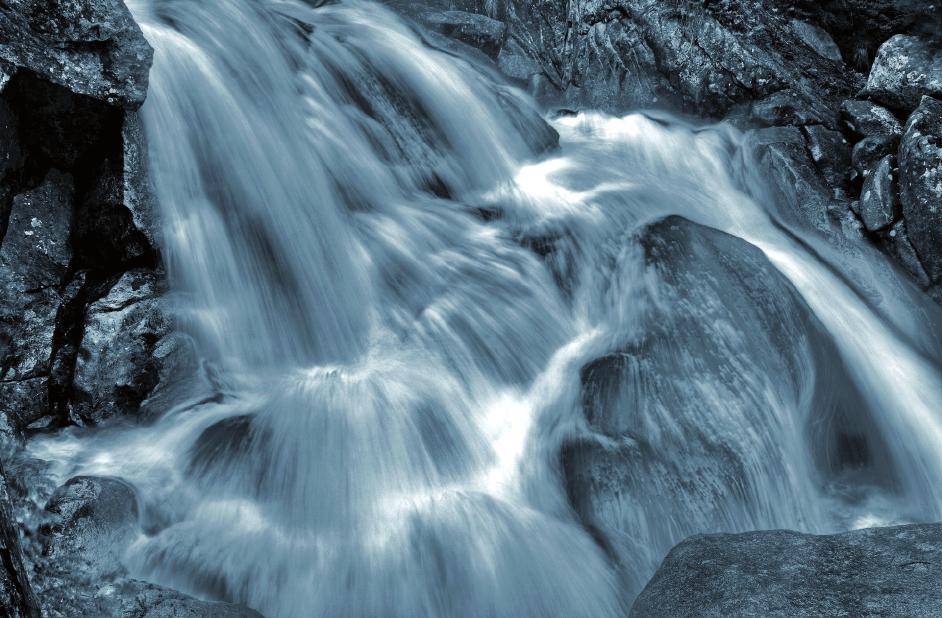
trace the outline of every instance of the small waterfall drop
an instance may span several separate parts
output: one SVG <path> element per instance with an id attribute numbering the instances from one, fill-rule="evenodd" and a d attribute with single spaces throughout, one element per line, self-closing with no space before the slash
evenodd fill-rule
<path id="1" fill-rule="evenodd" d="M 914 342 L 912 324 L 935 328 L 936 314 L 865 249 L 831 260 L 823 241 L 781 225 L 736 131 L 635 114 L 618 119 L 588 112 L 554 120 L 561 146 L 530 100 L 473 60 L 436 46 L 380 5 L 354 0 L 314 8 L 303 2 L 267 0 L 143 0 L 131 5 L 156 53 L 149 96 L 143 111 L 164 230 L 164 257 L 179 304 L 181 327 L 193 334 L 213 371 L 214 398 L 179 404 L 150 426 L 108 428 L 35 441 L 35 451 L 61 463 L 59 474 L 114 474 L 134 483 L 143 505 L 143 533 L 125 558 L 133 574 L 200 595 L 240 601 L 273 618 L 320 616 L 620 616 L 672 543 L 691 533 L 776 527 L 821 531 L 885 521 L 928 519 L 942 516 L 942 393 L 936 344 Z M 640 338 L 660 282 L 640 256 L 637 230 L 672 214 L 745 240 L 761 250 L 810 311 L 814 334 L 846 369 L 830 383 L 810 369 L 786 379 L 769 364 L 734 363 L 735 401 L 678 357 L 676 376 L 699 387 L 697 407 L 645 407 L 641 421 L 668 443 L 694 428 L 743 464 L 744 497 L 717 507 L 692 489 L 681 504 L 660 502 L 658 483 L 626 515 L 638 524 L 615 555 L 594 538 L 572 510 L 559 457 L 564 444 L 578 437 L 616 448 L 585 421 L 580 373 L 588 364 Z M 883 446 L 884 470 L 831 475 L 815 463 L 818 400 L 809 392 L 852 390 L 861 409 L 845 409 Z M 667 474 L 673 491 L 687 481 L 731 490 L 706 467 L 677 461 Z M 766 356 L 736 325 L 703 324 L 728 348 Z M 857 272 L 869 278 L 870 297 L 848 283 Z M 835 487 L 856 487 L 853 499 Z"/>

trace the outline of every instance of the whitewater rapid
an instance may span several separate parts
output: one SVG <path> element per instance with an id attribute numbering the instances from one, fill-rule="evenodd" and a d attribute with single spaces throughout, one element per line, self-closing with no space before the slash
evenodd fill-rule
<path id="1" fill-rule="evenodd" d="M 748 139 L 727 125 L 697 126 L 665 116 L 583 113 L 552 119 L 560 147 L 532 101 L 487 68 L 427 38 L 379 5 L 352 0 L 313 9 L 302 2 L 235 0 L 142 0 L 131 5 L 156 53 L 148 99 L 142 110 L 163 228 L 164 258 L 183 330 L 193 336 L 208 368 L 207 391 L 149 423 L 77 430 L 31 442 L 32 454 L 54 462 L 61 480 L 78 474 L 117 475 L 133 483 L 142 505 L 142 532 L 124 559 L 131 574 L 205 597 L 240 601 L 273 618 L 317 616 L 621 616 L 671 544 L 694 532 L 780 527 L 817 531 L 892 521 L 938 519 L 942 511 L 942 394 L 936 343 L 915 339 L 933 312 L 873 251 L 858 246 L 836 257 L 819 236 L 783 223 L 749 155 Z M 738 402 L 704 399 L 710 419 L 670 409 L 670 424 L 711 424 L 731 430 L 723 445 L 755 464 L 745 472 L 758 497 L 724 512 L 723 520 L 693 496 L 663 513 L 632 507 L 661 527 L 623 531 L 632 548 L 615 559 L 581 523 L 569 503 L 559 452 L 573 438 L 598 439 L 582 412 L 580 369 L 639 333 L 642 289 L 656 284 L 639 254 L 637 231 L 666 215 L 678 215 L 750 242 L 785 276 L 827 332 L 847 369 L 847 387 L 862 392 L 898 479 L 887 485 L 865 478 L 827 479 L 809 462 L 812 404 L 798 396 L 769 395 L 767 408 L 737 412 Z M 744 367 L 743 383 L 764 395 L 783 387 L 759 367 Z M 847 501 L 832 485 L 857 483 L 867 499 Z M 686 481 L 722 483 L 697 468 Z M 867 295 L 847 282 L 864 277 Z M 717 335 L 748 340 L 748 331 Z"/>

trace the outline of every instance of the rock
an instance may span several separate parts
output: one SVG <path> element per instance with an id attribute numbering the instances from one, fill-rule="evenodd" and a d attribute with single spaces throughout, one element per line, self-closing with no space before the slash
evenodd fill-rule
<path id="1" fill-rule="evenodd" d="M 12 518 L 10 499 L 3 470 L 0 468 L 0 563 L 0 615 L 12 618 L 40 618 L 39 603 L 34 594 L 24 566 L 18 530 Z"/>
<path id="2" fill-rule="evenodd" d="M 72 218 L 72 178 L 52 170 L 40 186 L 14 198 L 6 233 L 0 246 L 0 349 L 2 394 L 7 395 L 2 404 L 11 424 L 19 430 L 46 413 L 47 402 L 41 385 L 50 373 L 56 325 L 56 317 L 62 298 L 57 288 L 64 282 L 72 258 L 69 237 Z"/>
<path id="3" fill-rule="evenodd" d="M 783 530 L 698 536 L 688 539 L 671 550 L 632 608 L 632 618 L 698 616 L 761 616 L 765 617 L 858 616 L 942 616 L 942 524 L 922 524 L 895 527 L 866 529 L 826 536 L 818 536 Z"/>
<path id="4" fill-rule="evenodd" d="M 509 37 L 501 49 L 497 59 L 498 69 L 506 76 L 518 80 L 527 82 L 533 77 L 538 75 L 543 71 L 540 63 L 529 55 L 515 37 Z"/>
<path id="5" fill-rule="evenodd" d="M 139 533 L 137 500 L 134 489 L 125 481 L 114 478 L 80 476 L 73 478 L 55 491 L 46 506 L 46 510 L 52 514 L 52 520 L 42 527 L 41 534 L 45 537 L 44 554 L 57 570 L 68 569 L 73 573 L 80 568 L 82 577 L 93 583 L 120 574 L 123 570 L 121 559 L 125 550 Z"/>
<path id="6" fill-rule="evenodd" d="M 261 614 L 244 606 L 226 603 L 202 601 L 176 591 L 138 580 L 129 580 L 116 587 L 116 592 L 120 600 L 120 618 L 263 618 Z"/>
<path id="7" fill-rule="evenodd" d="M 842 62 L 842 57 L 841 52 L 834 40 L 827 31 L 820 27 L 797 19 L 791 19 L 789 23 L 792 29 L 807 46 L 823 57 L 836 62 Z"/>
<path id="8" fill-rule="evenodd" d="M 912 243 L 933 282 L 939 281 L 942 276 L 942 101 L 924 96 L 919 107 L 909 118 L 899 151 L 900 179 L 900 197 L 904 216 Z"/>
<path id="9" fill-rule="evenodd" d="M 852 166 L 860 176 L 864 176 L 866 172 L 872 169 L 886 156 L 896 153 L 899 145 L 899 137 L 888 135 L 873 135 L 862 140 L 855 145 L 852 151 Z"/>
<path id="10" fill-rule="evenodd" d="M 866 176 L 861 193 L 858 212 L 867 230 L 872 232 L 888 226 L 897 218 L 898 204 L 895 179 L 893 178 L 894 158 L 891 154 L 882 159 L 876 167 Z"/>
<path id="11" fill-rule="evenodd" d="M 131 214 L 131 219 L 136 230 L 143 234 L 152 249 L 160 248 L 160 225 L 158 220 L 156 198 L 152 185 L 148 165 L 146 136 L 144 131 L 143 122 L 138 112 L 130 111 L 125 113 L 122 129 L 123 154 L 122 161 L 123 205 Z"/>
<path id="12" fill-rule="evenodd" d="M 932 283 L 920 259 L 910 241 L 905 221 L 898 221 L 881 237 L 881 244 L 888 253 L 896 258 L 901 265 L 921 287 L 927 287 Z"/>
<path id="13" fill-rule="evenodd" d="M 137 108 L 144 100 L 153 52 L 122 0 L 64 0 L 53 3 L 42 0 L 17 0 L 0 5 L 0 58 L 17 68 L 26 69 L 73 92 L 113 104 Z"/>
<path id="14" fill-rule="evenodd" d="M 865 475 L 882 473 L 884 462 L 879 439 L 873 437 L 868 409 L 847 375 L 837 350 L 802 298 L 759 249 L 733 236 L 673 216 L 648 225 L 639 235 L 646 285 L 631 305 L 643 308 L 632 320 L 632 332 L 611 351 L 582 367 L 582 408 L 593 435 L 568 443 L 561 454 L 567 490 L 573 509 L 620 567 L 621 588 L 629 599 L 639 592 L 667 550 L 687 535 L 704 530 L 746 530 L 761 525 L 797 525 L 810 515 L 800 495 L 816 495 L 822 478 L 854 465 Z M 864 446 L 855 456 L 841 451 L 840 444 L 851 436 Z M 800 444 L 802 458 L 791 460 L 787 444 Z M 796 507 L 768 509 L 764 500 Z M 773 393 L 763 376 L 775 376 Z M 767 492 L 780 492 L 780 503 Z M 757 444 L 755 436 L 770 436 Z"/>
<path id="15" fill-rule="evenodd" d="M 908 112 L 918 106 L 923 95 L 942 95 L 942 46 L 928 38 L 899 34 L 884 43 L 879 49 L 866 85 L 861 94 L 892 108 Z"/>
<path id="16" fill-rule="evenodd" d="M 868 101 L 852 99 L 844 101 L 841 107 L 841 118 L 849 129 L 865 137 L 881 135 L 894 136 L 902 136 L 902 126 L 893 114 L 886 108 Z"/>
<path id="17" fill-rule="evenodd" d="M 421 13 L 420 20 L 425 27 L 449 37 L 453 38 L 482 51 L 489 57 L 496 60 L 503 44 L 507 29 L 504 23 L 486 16 L 462 11 L 442 11 Z"/>
<path id="18" fill-rule="evenodd" d="M 846 139 L 840 132 L 829 129 L 821 125 L 810 125 L 802 127 L 812 160 L 829 186 L 842 192 L 849 179 L 849 172 L 851 168 L 851 149 Z"/>
<path id="19" fill-rule="evenodd" d="M 787 216 L 823 231 L 830 229 L 829 209 L 831 192 L 819 173 L 800 129 L 796 127 L 783 127 L 752 131 L 749 136 L 750 147 L 756 160 L 764 171 L 774 197 Z"/>
<path id="20" fill-rule="evenodd" d="M 175 331 L 173 318 L 165 292 L 165 283 L 160 275 L 147 269 L 135 269 L 122 275 L 105 297 L 91 304 L 85 313 L 85 329 L 76 363 L 73 386 L 73 412 L 86 422 L 99 423 L 114 416 L 143 414 L 168 387 L 183 388 L 199 373 L 191 342 L 188 337 Z"/>

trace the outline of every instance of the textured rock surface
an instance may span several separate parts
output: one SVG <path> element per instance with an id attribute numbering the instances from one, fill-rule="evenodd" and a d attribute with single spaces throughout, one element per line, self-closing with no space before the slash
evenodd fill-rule
<path id="1" fill-rule="evenodd" d="M 881 160 L 866 176 L 861 194 L 858 209 L 859 214 L 866 228 L 870 231 L 874 231 L 887 227 L 896 219 L 897 203 L 897 195 L 893 173 L 894 165 L 894 158 L 889 154 Z"/>
<path id="2" fill-rule="evenodd" d="M 86 95 L 111 103 L 136 107 L 142 103 L 146 95 L 148 71 L 152 57 L 152 50 L 121 0 L 64 0 L 56 3 L 43 0 L 13 0 L 0 5 L 0 57 L 15 67 L 28 70 L 75 93 Z"/>
<path id="3" fill-rule="evenodd" d="M 876 135 L 893 135 L 898 136 L 902 134 L 902 125 L 890 111 L 883 107 L 868 101 L 851 99 L 844 102 L 841 107 L 842 117 L 852 131 L 866 137 Z"/>
<path id="4" fill-rule="evenodd" d="M 671 550 L 654 577 L 635 602 L 630 616 L 637 618 L 701 616 L 914 616 L 926 617 L 942 615 L 942 524 L 926 524 L 861 530 L 830 536 L 816 536 L 781 530 L 692 537 Z"/>
<path id="5" fill-rule="evenodd" d="M 244 606 L 225 603 L 202 601 L 175 591 L 148 583 L 134 580 L 130 580 L 117 586 L 117 594 L 120 598 L 120 618 L 262 618 L 261 614 Z"/>
<path id="6" fill-rule="evenodd" d="M 914 110 L 923 95 L 942 95 L 942 43 L 927 37 L 910 36 L 901 34 L 893 37 L 881 46 L 873 65 L 865 88 L 862 93 L 890 107 L 906 111 Z"/>
<path id="7" fill-rule="evenodd" d="M 942 101 L 925 96 L 919 107 L 912 115 L 907 123 L 899 153 L 901 197 L 902 208 L 912 242 L 931 279 L 935 282 L 942 278 Z"/>
<path id="8" fill-rule="evenodd" d="M 40 616 L 39 605 L 28 580 L 22 559 L 18 531 L 12 519 L 10 502 L 4 472 L 0 468 L 0 614 L 10 618 L 36 618 Z"/>
<path id="9" fill-rule="evenodd" d="M 506 34 L 506 25 L 499 21 L 483 15 L 461 11 L 443 11 L 439 12 L 427 12 L 420 14 L 420 22 L 426 27 L 479 49 L 492 59 L 496 59 L 501 48 Z"/>

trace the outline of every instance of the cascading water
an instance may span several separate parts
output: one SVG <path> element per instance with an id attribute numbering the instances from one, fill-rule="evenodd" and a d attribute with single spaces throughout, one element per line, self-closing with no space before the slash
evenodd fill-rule
<path id="1" fill-rule="evenodd" d="M 156 53 L 144 116 L 164 226 L 165 261 L 179 300 L 181 327 L 193 334 L 212 371 L 213 397 L 182 402 L 151 426 L 108 428 L 35 441 L 32 448 L 60 464 L 59 474 L 120 474 L 135 485 L 143 504 L 142 535 L 125 557 L 131 573 L 205 596 L 237 600 L 272 616 L 620 616 L 670 544 L 696 532 L 784 526 L 819 531 L 878 521 L 937 518 L 942 514 L 942 394 L 935 342 L 917 342 L 915 333 L 934 329 L 935 314 L 862 247 L 836 257 L 813 235 L 800 243 L 775 217 L 736 132 L 635 115 L 615 119 L 589 113 L 555 120 L 562 148 L 544 155 L 555 137 L 525 97 L 470 60 L 430 44 L 379 5 L 352 0 L 321 7 L 271 0 L 144 0 L 132 7 Z M 558 459 L 564 441 L 594 436 L 582 412 L 580 368 L 640 333 L 641 286 L 658 285 L 638 255 L 635 230 L 673 213 L 739 237 L 759 247 L 804 299 L 846 368 L 833 386 L 811 370 L 789 383 L 763 365 L 736 364 L 739 401 L 703 396 L 692 409 L 661 407 L 644 419 L 666 433 L 694 426 L 741 460 L 748 497 L 715 510 L 691 492 L 681 504 L 659 504 L 657 494 L 634 505 L 630 549 L 612 558 L 572 514 Z M 884 451 L 887 482 L 859 475 L 841 482 L 858 484 L 868 499 L 843 499 L 811 461 L 815 444 L 806 430 L 818 405 L 805 391 L 830 388 L 856 391 Z M 748 348 L 750 332 L 717 331 L 716 336 Z M 695 383 L 698 373 L 678 359 L 677 376 Z M 868 294 L 852 286 L 856 275 L 867 281 Z M 689 479 L 722 488 L 722 478 Z"/>

